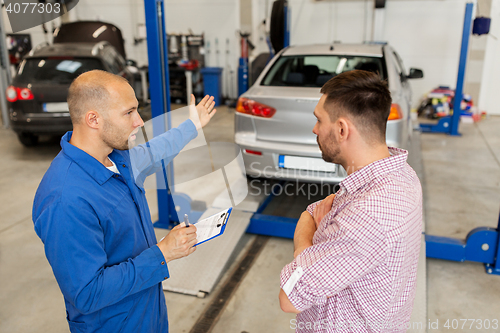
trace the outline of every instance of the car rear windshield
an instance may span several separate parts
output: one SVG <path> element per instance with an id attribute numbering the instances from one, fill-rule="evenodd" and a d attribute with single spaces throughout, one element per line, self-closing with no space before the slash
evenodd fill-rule
<path id="1" fill-rule="evenodd" d="M 20 66 L 15 80 L 20 83 L 48 82 L 65 84 L 66 83 L 70 83 L 79 75 L 85 72 L 96 69 L 104 70 L 103 66 L 101 61 L 95 58 L 83 58 L 61 57 L 50 57 L 48 58 L 30 58 L 25 60 Z"/>
<path id="2" fill-rule="evenodd" d="M 262 81 L 260 85 L 269 86 L 290 86 L 313 87 L 321 87 L 331 78 L 341 73 L 356 69 L 371 71 L 379 74 L 382 79 L 385 79 L 385 72 L 382 58 L 377 57 L 359 56 L 327 55 L 298 55 L 296 56 L 281 56 L 272 66 Z"/>

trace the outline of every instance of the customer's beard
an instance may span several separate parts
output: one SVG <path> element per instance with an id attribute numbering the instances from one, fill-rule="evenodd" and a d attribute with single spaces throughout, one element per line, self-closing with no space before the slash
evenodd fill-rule
<path id="1" fill-rule="evenodd" d="M 327 162 L 331 163 L 342 164 L 339 162 L 341 162 L 339 157 L 340 153 L 340 149 L 336 140 L 334 136 L 332 134 L 328 139 L 328 143 L 323 146 L 319 141 L 319 139 L 317 136 L 317 142 L 320 149 L 322 153 L 322 159 L 326 161 Z"/>

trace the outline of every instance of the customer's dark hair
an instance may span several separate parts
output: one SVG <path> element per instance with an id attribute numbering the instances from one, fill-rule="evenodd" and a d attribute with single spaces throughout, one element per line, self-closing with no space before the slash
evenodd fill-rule
<path id="1" fill-rule="evenodd" d="M 387 121 L 389 116 L 392 101 L 390 92 L 385 81 L 381 80 L 380 76 L 372 72 L 360 70 L 354 70 L 339 74 L 325 83 L 320 92 L 327 95 L 324 107 L 329 114 L 332 121 L 336 121 L 341 116 L 348 116 L 368 142 L 385 142 L 385 137 Z"/>

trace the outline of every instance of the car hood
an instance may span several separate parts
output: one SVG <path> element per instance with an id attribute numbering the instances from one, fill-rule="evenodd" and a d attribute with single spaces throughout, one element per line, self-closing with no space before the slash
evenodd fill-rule
<path id="1" fill-rule="evenodd" d="M 54 31 L 54 36 L 53 43 L 92 43 L 94 44 L 101 41 L 108 41 L 126 60 L 126 55 L 124 46 L 124 42 L 121 31 L 118 27 L 110 23 L 95 21 L 78 21 L 76 22 L 64 23 Z"/>

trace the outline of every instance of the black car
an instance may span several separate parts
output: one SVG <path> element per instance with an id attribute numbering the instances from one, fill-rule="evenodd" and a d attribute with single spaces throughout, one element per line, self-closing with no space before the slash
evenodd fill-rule
<path id="1" fill-rule="evenodd" d="M 72 128 L 67 102 L 67 92 L 72 81 L 79 75 L 85 72 L 96 69 L 104 70 L 124 77 L 134 86 L 134 77 L 128 69 L 124 59 L 111 44 L 105 41 L 94 43 L 65 43 L 40 46 L 31 51 L 20 64 L 17 74 L 14 78 L 11 86 L 7 88 L 6 93 L 12 128 L 17 134 L 21 143 L 27 146 L 34 146 L 38 141 L 38 136 L 44 134 L 61 135 Z"/>

